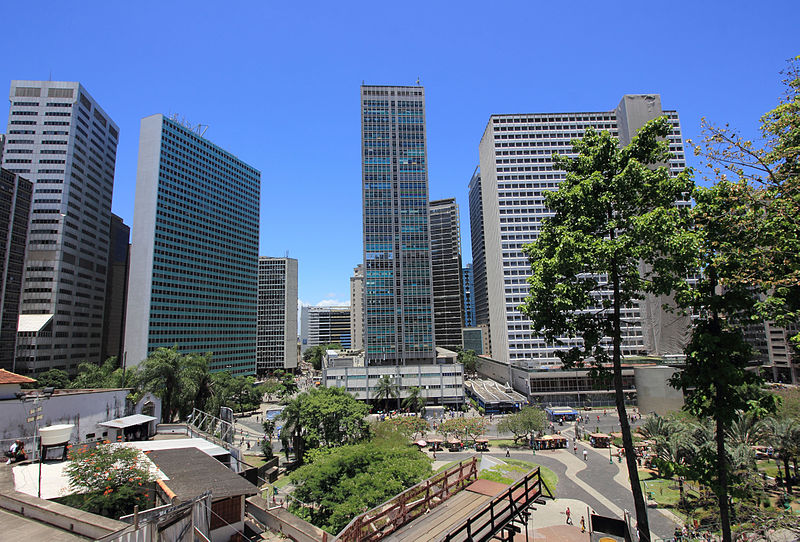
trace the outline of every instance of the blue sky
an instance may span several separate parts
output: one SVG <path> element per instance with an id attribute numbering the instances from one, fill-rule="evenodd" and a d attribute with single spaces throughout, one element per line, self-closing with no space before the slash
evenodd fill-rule
<path id="1" fill-rule="evenodd" d="M 660 93 L 665 108 L 678 109 L 685 137 L 697 139 L 701 116 L 738 127 L 747 135 L 756 136 L 759 116 L 774 106 L 781 91 L 779 72 L 789 57 L 800 54 L 800 3 L 796 0 L 761 2 L 535 2 L 214 2 L 198 1 L 41 3 L 2 2 L 3 49 L 0 55 L 0 87 L 15 79 L 79 80 L 121 128 L 112 210 L 132 224 L 139 120 L 154 113 L 176 113 L 192 123 L 210 125 L 205 137 L 262 170 L 260 254 L 275 256 L 289 255 L 299 260 L 299 298 L 307 304 L 349 302 L 349 275 L 362 257 L 360 167 L 359 84 L 413 84 L 419 76 L 426 89 L 431 198 L 457 197 L 461 212 L 464 263 L 471 261 L 468 224 L 467 183 L 478 161 L 478 142 L 492 113 L 612 110 L 624 93 Z"/>

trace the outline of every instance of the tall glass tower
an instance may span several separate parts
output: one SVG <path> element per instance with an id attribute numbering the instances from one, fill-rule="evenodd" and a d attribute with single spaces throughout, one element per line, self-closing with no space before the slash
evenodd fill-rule
<path id="1" fill-rule="evenodd" d="M 383 365 L 433 363 L 435 359 L 434 324 L 430 253 L 428 175 L 425 128 L 424 87 L 373 86 L 361 85 L 362 156 L 362 179 L 365 288 L 364 293 L 364 329 L 365 355 L 368 365 Z"/>
<path id="2" fill-rule="evenodd" d="M 125 338 L 126 359 L 129 366 L 138 364 L 157 348 L 177 346 L 181 352 L 212 353 L 211 370 L 251 376 L 256 370 L 260 172 L 182 124 L 158 114 L 143 118 L 141 123 Z"/>

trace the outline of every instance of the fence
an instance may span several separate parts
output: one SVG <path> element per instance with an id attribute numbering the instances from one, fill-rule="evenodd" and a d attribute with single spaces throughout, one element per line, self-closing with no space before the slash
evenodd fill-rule
<path id="1" fill-rule="evenodd" d="M 478 474 L 477 464 L 478 459 L 473 457 L 416 485 L 375 508 L 355 518 L 340 532 L 335 540 L 339 542 L 366 542 L 379 540 L 442 503 L 476 479 Z"/>

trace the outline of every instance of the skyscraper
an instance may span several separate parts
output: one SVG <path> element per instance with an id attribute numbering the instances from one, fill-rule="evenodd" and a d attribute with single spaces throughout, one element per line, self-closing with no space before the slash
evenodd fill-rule
<path id="1" fill-rule="evenodd" d="M 33 187 L 31 182 L 5 169 L 0 168 L 0 342 L 0 368 L 13 372 L 15 371 L 14 365 L 20 298 L 24 265 L 24 260 Z"/>
<path id="2" fill-rule="evenodd" d="M 16 80 L 11 82 L 10 96 L 11 106 L 2 166 L 31 180 L 34 187 L 18 332 L 16 371 L 25 374 L 34 374 L 53 368 L 74 372 L 81 361 L 101 362 L 111 207 L 118 133 L 118 127 L 78 82 Z"/>
<path id="3" fill-rule="evenodd" d="M 123 222 L 122 218 L 112 214 L 111 216 L 109 237 L 110 241 L 107 278 L 105 313 L 103 332 L 103 360 L 114 355 L 121 363 L 124 353 L 124 327 L 127 296 L 128 270 L 129 272 L 130 227 Z"/>
<path id="4" fill-rule="evenodd" d="M 258 324 L 256 373 L 261 375 L 277 370 L 295 370 L 298 364 L 297 339 L 298 275 L 298 263 L 296 259 L 286 257 L 282 258 L 260 257 L 258 265 Z"/>
<path id="5" fill-rule="evenodd" d="M 361 85 L 363 223 L 365 288 L 364 302 L 365 352 L 367 364 L 433 363 L 435 359 L 433 302 L 430 258 L 428 172 L 426 146 L 424 89 L 419 86 L 375 86 Z"/>
<path id="6" fill-rule="evenodd" d="M 364 281 L 364 268 L 362 263 L 354 268 L 354 274 L 350 278 L 350 309 L 352 341 L 352 349 L 364 350 L 364 313 L 363 309 Z"/>
<path id="7" fill-rule="evenodd" d="M 435 333 L 436 346 L 454 350 L 462 346 L 462 328 L 464 324 L 462 293 L 459 213 L 455 198 L 430 201 L 430 235 Z"/>
<path id="8" fill-rule="evenodd" d="M 644 123 L 663 114 L 667 115 L 673 126 L 673 133 L 668 137 L 671 154 L 669 166 L 674 176 L 686 166 L 677 111 L 662 110 L 659 95 L 626 95 L 614 111 L 500 115 L 491 117 L 480 143 L 480 166 L 470 181 L 470 203 L 477 323 L 482 325 L 481 274 L 485 268 L 492 357 L 525 368 L 554 367 L 560 365 L 554 346 L 532 332 L 529 320 L 517 310 L 528 294 L 527 278 L 530 274 L 530 265 L 521 247 L 537 239 L 542 219 L 551 215 L 545 204 L 545 193 L 557 188 L 565 173 L 553 168 L 552 153 L 573 156 L 570 140 L 583 135 L 588 127 L 610 131 L 625 146 Z M 680 326 L 667 330 L 669 316 L 662 318 L 650 313 L 661 308 L 632 306 L 624 308 L 623 355 L 665 353 L 665 344 L 673 342 L 669 334 Z M 568 347 L 578 344 L 578 339 L 564 339 Z"/>
<path id="9" fill-rule="evenodd" d="M 462 268 L 463 299 L 464 321 L 464 327 L 475 327 L 476 325 L 475 307 L 473 293 L 474 288 L 473 267 L 471 263 Z"/>
<path id="10" fill-rule="evenodd" d="M 255 374 L 256 364 L 260 172 L 175 120 L 156 114 L 141 120 L 131 260 L 125 340 L 126 358 L 129 365 L 137 365 L 157 348 L 177 346 L 181 352 L 213 353 L 211 370 L 225 370 L 239 375 Z"/>

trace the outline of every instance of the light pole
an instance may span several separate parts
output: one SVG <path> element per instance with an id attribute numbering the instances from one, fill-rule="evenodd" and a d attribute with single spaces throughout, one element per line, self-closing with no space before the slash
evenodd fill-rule
<path id="1" fill-rule="evenodd" d="M 23 403 L 33 401 L 33 407 L 30 411 L 26 421 L 35 423 L 34 443 L 34 447 L 37 451 L 37 458 L 39 463 L 38 468 L 38 473 L 37 496 L 41 499 L 41 477 L 42 463 L 43 459 L 42 454 L 41 438 L 39 436 L 39 422 L 43 417 L 42 408 L 39 404 L 42 397 L 49 399 L 55 391 L 55 387 L 47 387 L 36 391 L 36 395 L 30 397 L 24 392 L 18 392 L 14 395 Z M 37 439 L 39 444 L 36 448 Z"/>

